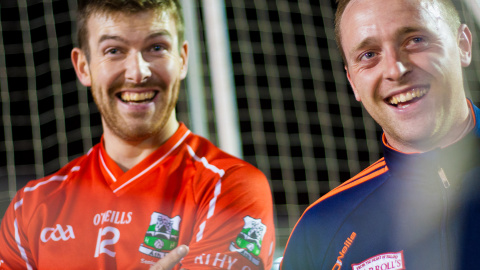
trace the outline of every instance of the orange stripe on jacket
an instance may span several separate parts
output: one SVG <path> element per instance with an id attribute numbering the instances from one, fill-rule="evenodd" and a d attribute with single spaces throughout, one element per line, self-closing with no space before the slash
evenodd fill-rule
<path id="1" fill-rule="evenodd" d="M 292 231 L 294 231 L 300 221 L 308 210 L 326 199 L 331 197 L 341 192 L 351 188 L 368 181 L 388 171 L 388 167 L 386 165 L 384 158 L 382 158 L 371 165 L 352 178 L 344 182 L 344 183 L 330 191 L 308 207 L 297 222 Z M 288 246 L 290 240 L 291 234 L 287 241 L 286 246 Z M 279 268 L 282 269 L 282 262 Z"/>

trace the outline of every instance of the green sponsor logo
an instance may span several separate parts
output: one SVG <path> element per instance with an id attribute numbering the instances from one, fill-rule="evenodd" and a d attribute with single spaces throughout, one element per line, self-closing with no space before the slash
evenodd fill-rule
<path id="1" fill-rule="evenodd" d="M 237 237 L 235 241 L 238 249 L 243 249 L 256 256 L 260 255 L 260 252 L 262 245 L 263 238 L 265 234 L 267 228 L 261 221 L 261 219 L 255 219 L 247 215 L 244 219 L 245 224 L 242 230 Z"/>
<path id="2" fill-rule="evenodd" d="M 167 216 L 160 213 L 154 212 L 151 216 L 150 224 L 144 237 L 144 241 L 141 245 L 139 250 L 143 253 L 149 255 L 158 254 L 158 251 L 163 252 L 168 252 L 175 248 L 178 244 L 179 232 L 179 227 L 181 220 L 180 216 L 178 216 L 171 218 Z"/>

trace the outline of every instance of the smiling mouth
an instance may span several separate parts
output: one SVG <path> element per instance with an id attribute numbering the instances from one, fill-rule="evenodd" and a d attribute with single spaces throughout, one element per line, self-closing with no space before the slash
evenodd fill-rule
<path id="1" fill-rule="evenodd" d="M 427 94 L 428 90 L 427 88 L 416 88 L 406 92 L 392 96 L 386 99 L 386 102 L 393 106 L 398 107 L 403 107 L 413 102 L 414 102 L 422 97 Z"/>
<path id="2" fill-rule="evenodd" d="M 117 95 L 120 99 L 120 100 L 126 103 L 147 103 L 152 101 L 155 97 L 157 93 L 157 91 L 149 91 L 147 92 L 122 92 Z"/>

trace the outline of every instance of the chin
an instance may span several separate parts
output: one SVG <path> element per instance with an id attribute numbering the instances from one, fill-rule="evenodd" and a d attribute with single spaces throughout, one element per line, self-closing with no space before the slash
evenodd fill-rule
<path id="1" fill-rule="evenodd" d="M 156 133 L 148 129 L 147 129 L 143 127 L 132 127 L 127 130 L 123 129 L 116 129 L 114 132 L 117 136 L 126 141 L 138 141 L 147 139 L 153 136 Z"/>

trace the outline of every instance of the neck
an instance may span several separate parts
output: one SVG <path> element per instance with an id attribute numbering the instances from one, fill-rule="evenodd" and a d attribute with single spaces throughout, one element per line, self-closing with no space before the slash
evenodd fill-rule
<path id="1" fill-rule="evenodd" d="M 469 109 L 469 112 L 466 124 L 463 129 L 459 134 L 457 137 L 458 138 L 449 144 L 449 145 L 453 144 L 465 137 L 474 127 L 474 118 L 471 111 Z"/>
<path id="2" fill-rule="evenodd" d="M 161 131 L 156 134 L 146 138 L 138 140 L 126 140 L 121 138 L 115 134 L 109 129 L 104 127 L 104 146 L 107 153 L 117 164 L 121 169 L 125 172 L 132 168 L 143 160 L 156 150 L 162 145 L 175 133 L 179 126 L 178 120 L 171 123 L 167 123 Z"/>
<path id="3" fill-rule="evenodd" d="M 468 113 L 465 119 L 459 122 L 457 126 L 450 128 L 450 132 L 441 140 L 437 143 L 433 144 L 423 143 L 420 145 L 404 143 L 401 143 L 397 145 L 392 143 L 391 145 L 389 142 L 386 133 L 384 133 L 384 143 L 400 151 L 408 153 L 419 152 L 426 152 L 439 147 L 444 148 L 453 144 L 457 142 L 466 136 L 474 127 L 474 120 L 471 109 L 468 109 Z"/>

